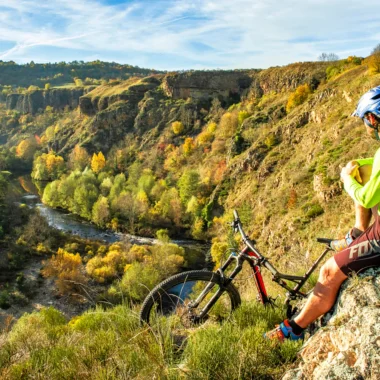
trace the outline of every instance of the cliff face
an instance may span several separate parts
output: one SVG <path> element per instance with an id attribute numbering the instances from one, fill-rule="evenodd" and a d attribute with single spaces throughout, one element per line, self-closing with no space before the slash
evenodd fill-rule
<path id="1" fill-rule="evenodd" d="M 300 353 L 300 363 L 298 368 L 289 372 L 284 376 L 282 380 L 321 379 L 380 379 L 380 268 L 375 269 L 369 269 L 362 274 L 347 281 L 343 285 L 334 310 L 331 315 L 327 315 L 328 322 L 326 326 L 318 330 L 316 334 L 306 341 Z"/>
<path id="2" fill-rule="evenodd" d="M 191 98 L 196 99 L 220 97 L 224 99 L 227 99 L 231 97 L 239 97 L 246 93 L 252 82 L 251 72 L 247 71 L 227 72 L 222 71 L 206 72 L 190 72 L 179 74 L 173 74 L 165 76 L 163 83 L 163 88 L 166 95 L 174 99 L 184 99 Z"/>
<path id="3" fill-rule="evenodd" d="M 38 112 L 44 111 L 47 106 L 52 107 L 57 110 L 63 110 L 66 106 L 74 110 L 79 104 L 79 98 L 89 91 L 83 88 L 67 89 L 61 88 L 63 89 L 37 90 L 24 94 L 9 94 L 6 99 L 6 108 L 12 110 L 16 110 L 24 114 L 28 113 L 35 114 Z"/>
<path id="4" fill-rule="evenodd" d="M 79 101 L 79 105 L 81 113 L 87 115 L 94 115 L 98 112 L 105 110 L 113 104 L 121 101 L 136 104 L 143 99 L 145 93 L 150 90 L 154 89 L 162 83 L 157 77 L 148 77 L 141 80 L 137 80 L 133 83 L 125 82 L 115 85 L 106 85 L 97 87 L 86 95 L 81 97 Z"/>

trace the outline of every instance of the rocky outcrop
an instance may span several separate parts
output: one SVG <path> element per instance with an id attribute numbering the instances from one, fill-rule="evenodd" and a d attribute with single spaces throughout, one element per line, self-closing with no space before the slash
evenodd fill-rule
<path id="1" fill-rule="evenodd" d="M 28 92 L 24 94 L 9 94 L 6 99 L 6 108 L 10 110 L 16 110 L 24 114 L 28 113 L 35 114 L 44 111 L 48 105 L 56 110 L 62 110 L 68 107 L 71 109 L 78 107 L 80 97 L 84 95 L 88 90 L 94 88 L 92 87 L 88 89 L 81 87 L 83 88 L 78 88 L 68 89 L 68 88 L 44 90 L 36 90 Z"/>
<path id="2" fill-rule="evenodd" d="M 326 316 L 327 323 L 325 327 L 319 329 L 310 339 L 306 341 L 300 352 L 300 362 L 298 368 L 288 372 L 282 380 L 304 380 L 337 379 L 341 380 L 368 379 L 375 380 L 380 379 L 380 268 L 368 270 L 346 281 L 343 285 L 335 307 L 332 313 Z"/>
<path id="3" fill-rule="evenodd" d="M 86 95 L 81 97 L 79 101 L 80 112 L 85 115 L 94 115 L 98 112 L 103 111 L 113 104 L 121 101 L 128 102 L 135 104 L 142 100 L 146 92 L 154 89 L 162 83 L 158 78 L 151 76 L 153 77 L 148 77 L 130 85 L 123 82 L 119 84 L 115 85 L 110 84 L 101 86 L 90 92 Z"/>
<path id="4" fill-rule="evenodd" d="M 303 63 L 297 63 L 280 67 L 274 67 L 264 70 L 253 76 L 253 80 L 248 97 L 258 98 L 266 94 L 273 92 L 282 92 L 293 91 L 299 86 L 306 83 L 313 89 L 317 87 L 319 83 L 326 78 L 326 69 L 329 63 L 323 62 L 307 62 Z"/>
<path id="5" fill-rule="evenodd" d="M 165 76 L 162 86 L 166 95 L 174 99 L 185 99 L 189 98 L 196 99 L 210 99 L 217 97 L 225 100 L 232 98 L 240 99 L 240 97 L 246 94 L 252 82 L 252 76 L 255 71 L 213 71 L 209 72 L 201 71 L 194 71 L 192 72 L 178 73 Z"/>

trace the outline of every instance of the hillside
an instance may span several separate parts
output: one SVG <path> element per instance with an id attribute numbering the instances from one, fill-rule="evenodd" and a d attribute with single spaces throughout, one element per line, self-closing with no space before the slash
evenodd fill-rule
<path id="1" fill-rule="evenodd" d="M 71 62 L 47 63 L 41 64 L 32 62 L 25 64 L 17 64 L 12 61 L 0 61 L 0 85 L 5 86 L 15 86 L 28 87 L 32 85 L 44 87 L 46 83 L 53 85 L 61 85 L 69 83 L 73 83 L 75 78 L 85 81 L 87 78 L 94 80 L 106 80 L 112 78 L 126 79 L 132 76 L 145 76 L 159 72 L 156 70 L 146 69 L 131 65 L 105 62 L 97 60 L 91 62 L 75 61 Z"/>
<path id="2" fill-rule="evenodd" d="M 57 378 L 62 371 L 70 371 L 62 358 L 71 358 L 73 373 L 83 372 L 90 379 L 92 373 L 107 377 L 113 371 L 120 377 L 151 377 L 153 364 L 155 373 L 161 378 L 219 378 L 280 377 L 299 349 L 297 344 L 274 348 L 261 340 L 261 333 L 283 318 L 283 309 L 264 310 L 251 301 L 255 297 L 248 271 L 244 272 L 238 285 L 243 297 L 243 306 L 228 322 L 195 331 L 183 352 L 174 346 L 165 320 L 151 332 L 138 329 L 136 315 L 140 303 L 150 289 L 164 276 L 180 271 L 191 258 L 168 242 L 169 237 L 184 237 L 212 241 L 211 256 L 217 265 L 224 259 L 230 247 L 240 242 L 231 235 L 227 222 L 232 221 L 232 209 L 238 209 L 246 232 L 257 241 L 259 249 L 283 272 L 302 274 L 322 250 L 315 242 L 316 237 L 335 237 L 344 234 L 354 223 L 353 204 L 343 190 L 339 179 L 340 167 L 350 160 L 373 155 L 379 145 L 367 137 L 361 122 L 350 116 L 361 94 L 380 83 L 380 74 L 370 75 L 365 61 L 348 59 L 337 62 L 307 62 L 261 70 L 245 70 L 156 74 L 100 84 L 72 97 L 67 95 L 68 89 L 48 89 L 26 94 L 10 94 L 0 108 L 0 170 L 19 171 L 28 167 L 39 187 L 43 202 L 51 207 L 65 209 L 104 228 L 147 236 L 160 236 L 167 245 L 162 248 L 138 247 L 129 245 L 91 246 L 84 242 L 65 243 L 58 238 L 52 243 L 47 239 L 35 243 L 34 254 L 39 250 L 45 255 L 50 278 L 60 278 L 52 268 L 60 257 L 66 257 L 77 269 L 76 275 L 87 284 L 105 286 L 103 295 L 110 304 L 124 304 L 113 309 L 91 311 L 68 322 L 57 311 L 49 310 L 22 317 L 10 333 L 2 336 L 4 348 L 1 365 L 6 376 L 15 378 L 26 371 Z M 77 347 L 71 343 L 84 338 L 83 348 L 86 359 L 82 360 Z M 269 291 L 274 297 L 281 291 L 274 285 L 269 285 Z M 118 342 L 114 347 L 97 342 Z M 52 359 L 52 351 L 63 365 Z M 257 318 L 261 322 L 254 326 L 252 318 Z M 56 99 L 48 104 L 45 99 Z"/>

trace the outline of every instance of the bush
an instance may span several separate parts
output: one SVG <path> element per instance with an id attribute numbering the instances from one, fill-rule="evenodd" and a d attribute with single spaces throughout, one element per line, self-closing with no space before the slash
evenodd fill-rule
<path id="1" fill-rule="evenodd" d="M 176 121 L 172 123 L 172 128 L 173 132 L 177 135 L 182 133 L 184 129 L 184 127 L 182 123 L 183 122 L 177 121 Z"/>
<path id="2" fill-rule="evenodd" d="M 308 97 L 311 93 L 311 90 L 308 84 L 305 84 L 298 87 L 295 92 L 292 93 L 289 98 L 286 106 L 286 110 L 288 113 L 293 109 L 304 102 L 305 102 Z"/>
<path id="3" fill-rule="evenodd" d="M 63 294 L 69 294 L 73 291 L 80 292 L 82 291 L 82 286 L 87 283 L 87 279 L 82 272 L 82 260 L 79 254 L 72 254 L 60 248 L 59 248 L 56 255 L 46 262 L 44 262 L 44 267 L 42 271 L 43 276 L 48 277 L 56 277 L 56 284 L 59 290 Z"/>
<path id="4" fill-rule="evenodd" d="M 370 74 L 375 74 L 380 73 L 380 52 L 375 52 L 368 58 L 367 62 L 369 69 Z"/>

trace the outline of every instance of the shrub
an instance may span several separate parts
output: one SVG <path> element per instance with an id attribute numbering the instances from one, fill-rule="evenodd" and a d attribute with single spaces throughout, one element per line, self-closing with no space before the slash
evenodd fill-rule
<path id="1" fill-rule="evenodd" d="M 74 291 L 80 292 L 82 290 L 82 286 L 87 283 L 87 279 L 82 272 L 82 260 L 79 254 L 71 254 L 61 248 L 59 248 L 56 255 L 53 255 L 51 259 L 42 263 L 44 263 L 44 267 L 42 273 L 44 277 L 56 277 L 56 284 L 59 290 L 63 294 L 68 294 Z"/>
<path id="2" fill-rule="evenodd" d="M 172 128 L 173 132 L 177 135 L 182 133 L 184 129 L 184 127 L 182 123 L 183 122 L 177 121 L 176 121 L 172 123 Z"/>
<path id="3" fill-rule="evenodd" d="M 369 69 L 370 74 L 375 74 L 380 73 L 380 51 L 376 51 L 368 58 L 367 62 Z"/>
<path id="4" fill-rule="evenodd" d="M 311 93 L 311 90 L 308 84 L 303 84 L 305 85 L 300 85 L 290 96 L 287 103 L 286 110 L 288 113 L 293 109 L 304 102 L 308 97 Z"/>

